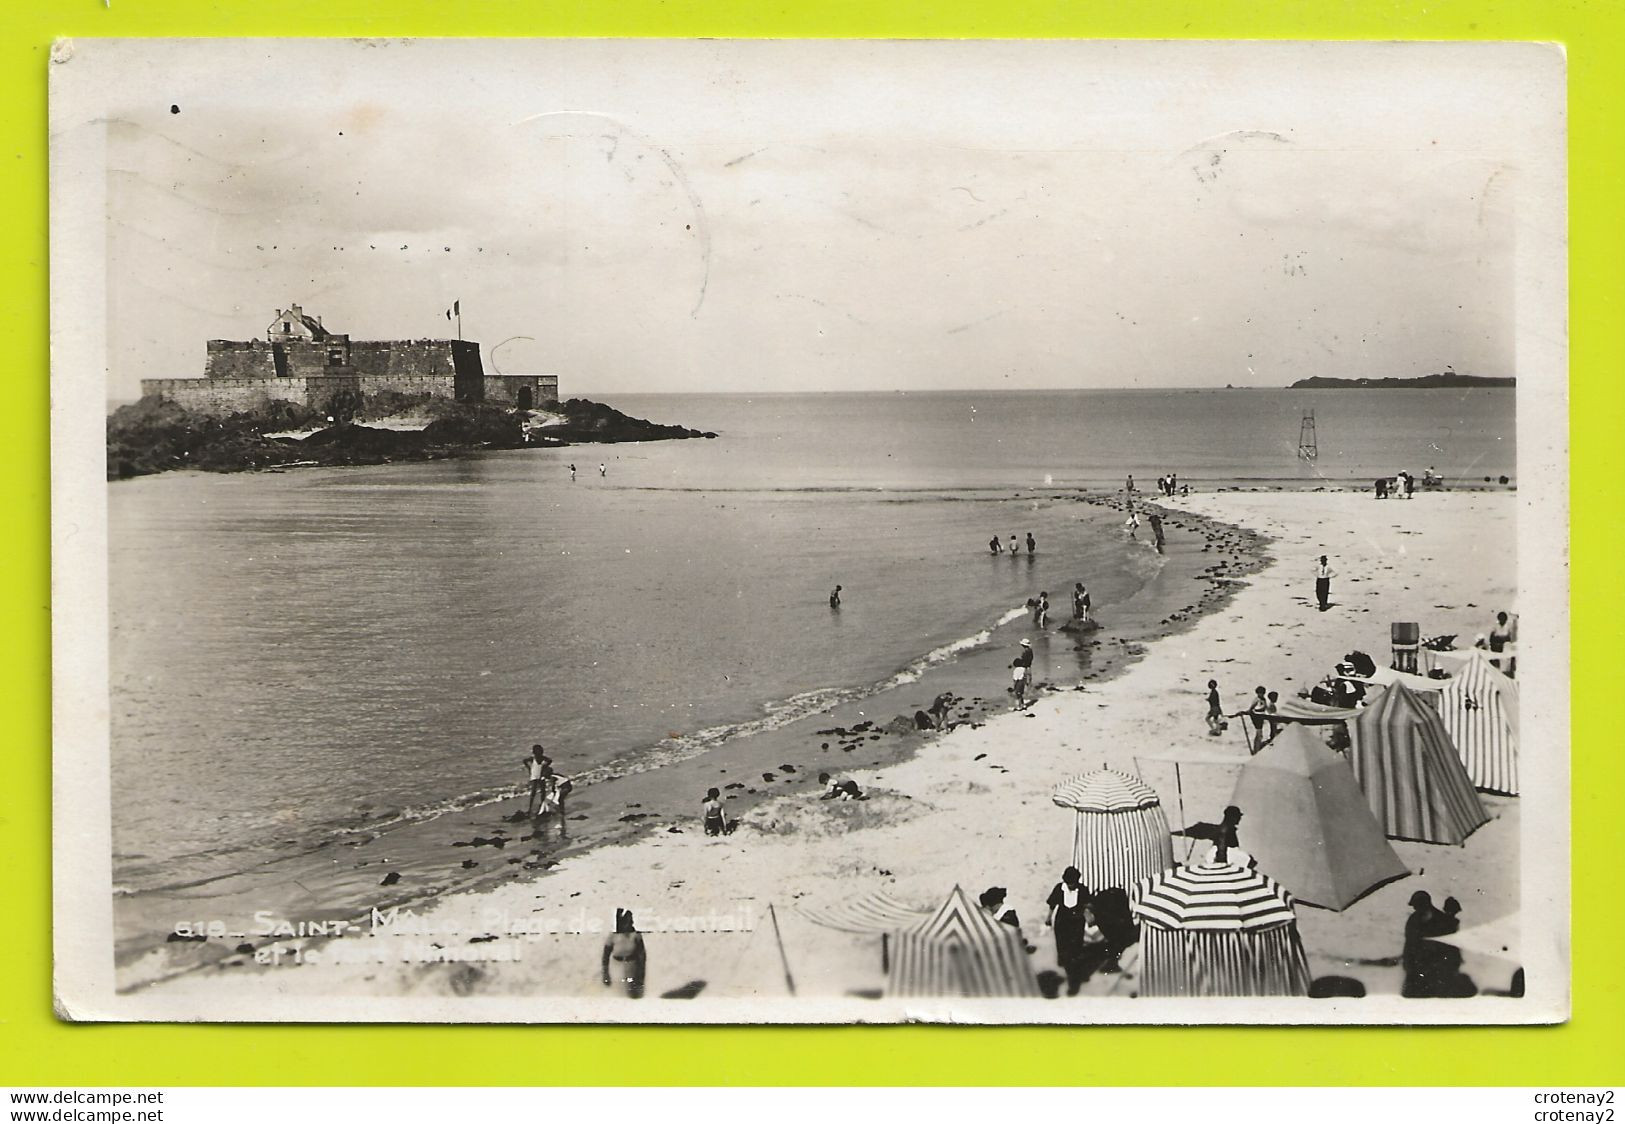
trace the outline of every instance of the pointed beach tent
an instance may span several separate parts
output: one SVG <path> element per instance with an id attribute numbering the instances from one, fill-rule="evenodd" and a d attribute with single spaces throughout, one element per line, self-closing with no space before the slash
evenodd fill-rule
<path id="1" fill-rule="evenodd" d="M 1055 805 L 1075 810 L 1072 855 L 1072 864 L 1080 871 L 1082 884 L 1095 891 L 1113 887 L 1128 890 L 1140 880 L 1174 865 L 1169 827 L 1156 792 L 1139 778 L 1106 769 L 1070 777 L 1051 794 Z"/>
<path id="2" fill-rule="evenodd" d="M 1452 945 L 1461 951 L 1516 962 L 1519 958 L 1521 931 L 1520 919 L 1516 913 L 1510 913 L 1491 921 L 1459 930 L 1454 933 L 1434 938 L 1441 942 Z"/>
<path id="3" fill-rule="evenodd" d="M 1488 818 L 1435 704 L 1425 700 L 1402 683 L 1395 683 L 1379 694 L 1346 725 L 1350 736 L 1349 760 L 1374 815 L 1389 837 L 1459 845 Z"/>
<path id="4" fill-rule="evenodd" d="M 915 926 L 931 915 L 933 911 L 910 906 L 894 898 L 883 888 L 868 894 L 846 898 L 821 906 L 798 903 L 795 908 L 798 913 L 821 926 L 855 934 L 882 934 Z"/>
<path id="5" fill-rule="evenodd" d="M 883 888 L 864 895 L 845 898 L 820 906 L 797 903 L 796 913 L 821 926 L 852 934 L 877 935 L 881 938 L 881 971 L 890 970 L 890 934 L 897 930 L 911 928 L 932 915 L 932 910 L 913 907 L 894 898 Z"/>
<path id="6" fill-rule="evenodd" d="M 1304 728 L 1289 727 L 1243 766 L 1231 801 L 1246 814 L 1240 829 L 1243 845 L 1259 867 L 1289 891 L 1297 900 L 1340 911 L 1378 885 L 1409 873 L 1378 825 L 1347 762 Z"/>
<path id="7" fill-rule="evenodd" d="M 1175 867 L 1140 882 L 1131 897 L 1131 909 L 1141 924 L 1141 994 L 1150 997 L 1183 996 L 1306 996 L 1311 982 L 1310 968 L 1298 931 L 1290 894 L 1271 878 L 1256 869 L 1226 864 Z"/>
<path id="8" fill-rule="evenodd" d="M 1478 789 L 1509 795 L 1519 794 L 1517 763 L 1518 749 L 1518 684 L 1492 663 L 1489 653 L 1473 648 L 1440 695 L 1440 714 L 1471 779 Z"/>
<path id="9" fill-rule="evenodd" d="M 1039 992 L 1023 941 L 1015 928 L 997 921 L 956 885 L 951 895 L 933 915 L 917 925 L 892 934 L 893 955 L 884 990 L 887 996 L 939 997 L 1037 997 Z"/>

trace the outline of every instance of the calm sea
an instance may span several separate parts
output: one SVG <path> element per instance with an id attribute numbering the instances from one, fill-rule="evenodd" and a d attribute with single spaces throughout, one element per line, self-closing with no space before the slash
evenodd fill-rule
<path id="1" fill-rule="evenodd" d="M 1108 515 L 1062 499 L 1077 488 L 1119 488 L 1129 472 L 1144 489 L 1166 470 L 1201 489 L 1232 482 L 1347 483 L 1430 466 L 1457 482 L 1515 474 L 1513 391 L 965 393 L 610 397 L 627 413 L 719 432 L 718 439 L 495 453 L 452 462 L 223 476 L 175 474 L 110 484 L 115 882 L 132 894 L 243 869 L 346 829 L 425 817 L 490 799 L 518 781 L 517 760 L 533 741 L 547 742 L 580 778 L 658 766 L 950 660 L 1043 588 L 1062 609 L 1072 577 L 1087 574 L 1098 606 L 1127 598 L 1148 578 L 1142 546 L 1125 544 Z M 992 566 L 986 540 L 1033 532 L 1041 549 L 1031 564 Z M 1320 455 L 1312 465 L 1296 457 L 1300 416 L 1315 409 Z M 837 582 L 846 588 L 842 611 L 831 614 L 825 598 Z"/>

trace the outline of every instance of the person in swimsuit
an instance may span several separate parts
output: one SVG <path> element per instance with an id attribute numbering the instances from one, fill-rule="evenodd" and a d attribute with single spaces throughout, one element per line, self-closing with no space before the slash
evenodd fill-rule
<path id="1" fill-rule="evenodd" d="M 1516 624 L 1510 621 L 1508 613 L 1498 612 L 1496 625 L 1488 634 L 1488 644 L 1490 652 L 1501 658 L 1494 661 L 1508 677 L 1514 676 L 1516 662 L 1514 645 L 1516 641 Z M 1510 647 L 1514 652 L 1507 652 Z"/>
<path id="2" fill-rule="evenodd" d="M 1017 709 L 1025 709 L 1025 695 L 1029 672 L 1028 667 L 1022 664 L 1019 659 L 1012 662 L 1012 691 L 1015 696 Z"/>
<path id="3" fill-rule="evenodd" d="M 1226 727 L 1216 680 L 1209 679 L 1208 684 L 1208 692 L 1207 696 L 1208 710 L 1206 718 L 1210 736 L 1220 736 Z"/>
<path id="4" fill-rule="evenodd" d="M 1009 553 L 1013 559 L 1019 554 L 1019 549 L 1017 537 L 1014 533 L 1010 536 Z"/>
<path id="5" fill-rule="evenodd" d="M 1076 582 L 1073 594 L 1074 619 L 1080 625 L 1087 620 L 1091 607 L 1091 598 L 1083 582 Z"/>
<path id="6" fill-rule="evenodd" d="M 719 836 L 725 834 L 726 820 L 719 789 L 712 786 L 708 791 L 702 805 L 704 832 L 707 836 Z"/>
<path id="7" fill-rule="evenodd" d="M 1268 703 L 1266 687 L 1258 686 L 1246 712 L 1250 719 L 1253 727 L 1252 752 L 1256 753 L 1262 746 L 1264 742 L 1265 717 L 1268 711 Z"/>
<path id="8" fill-rule="evenodd" d="M 599 469 L 601 478 L 607 476 L 607 468 L 605 464 L 601 462 Z"/>
<path id="9" fill-rule="evenodd" d="M 526 818 L 535 819 L 544 801 L 547 785 L 546 778 L 552 762 L 546 755 L 542 745 L 534 745 L 531 754 L 522 760 L 522 766 L 526 769 L 529 793 Z"/>
<path id="10" fill-rule="evenodd" d="M 1028 553 L 1032 554 L 1036 553 L 1036 540 L 1030 531 L 1026 535 L 1026 544 Z"/>
<path id="11" fill-rule="evenodd" d="M 1002 546 L 998 537 L 996 535 L 990 539 L 989 544 L 990 553 L 994 555 L 1002 554 Z"/>
<path id="12" fill-rule="evenodd" d="M 841 604 L 841 598 L 842 586 L 837 585 L 831 593 L 829 597 L 829 604 L 831 609 L 838 609 Z"/>
<path id="13" fill-rule="evenodd" d="M 1035 624 L 1041 629 L 1046 625 L 1049 606 L 1047 592 L 1041 592 L 1034 605 L 1033 612 Z"/>
<path id="14" fill-rule="evenodd" d="M 549 764 L 543 767 L 543 772 L 540 804 L 533 816 L 536 825 L 534 837 L 540 841 L 550 824 L 556 825 L 558 837 L 562 840 L 566 834 L 566 823 L 563 800 L 571 785 L 569 779 L 558 775 Z"/>
<path id="15" fill-rule="evenodd" d="M 573 462 L 569 466 L 569 471 L 572 482 L 576 481 L 577 467 Z"/>
<path id="16" fill-rule="evenodd" d="M 618 909 L 616 913 L 615 930 L 604 943 L 601 967 L 602 985 L 608 987 L 615 983 L 623 984 L 629 997 L 635 999 L 643 997 L 646 968 L 646 950 L 642 935 L 636 930 L 633 915 L 630 910 Z M 615 963 L 613 980 L 611 963 Z"/>

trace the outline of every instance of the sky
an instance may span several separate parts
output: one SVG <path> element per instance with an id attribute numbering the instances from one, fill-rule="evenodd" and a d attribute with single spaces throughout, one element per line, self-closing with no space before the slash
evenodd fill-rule
<path id="1" fill-rule="evenodd" d="M 88 57 L 84 82 L 105 85 L 109 398 L 135 398 L 140 378 L 201 376 L 205 339 L 260 339 L 276 311 L 294 302 L 356 340 L 453 336 L 445 311 L 460 302 L 463 337 L 481 342 L 488 371 L 558 373 L 565 396 L 610 392 L 1277 386 L 1305 376 L 1413 376 L 1435 371 L 1514 375 L 1515 216 L 1529 138 L 1555 122 L 1552 101 L 1528 93 L 1555 69 L 1551 54 L 1532 47 L 972 43 L 338 42 L 155 43 Z"/>

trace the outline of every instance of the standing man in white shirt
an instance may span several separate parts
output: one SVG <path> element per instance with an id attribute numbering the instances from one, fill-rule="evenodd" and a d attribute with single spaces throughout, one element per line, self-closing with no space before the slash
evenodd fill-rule
<path id="1" fill-rule="evenodd" d="M 1315 574 L 1315 588 L 1319 611 L 1324 612 L 1329 608 L 1329 600 L 1330 580 L 1334 576 L 1334 572 L 1330 566 L 1326 555 L 1320 555 Z"/>

